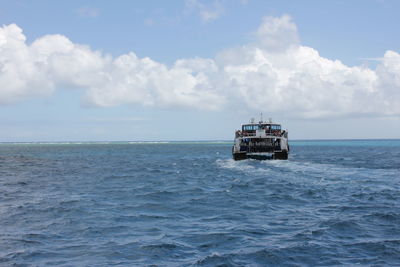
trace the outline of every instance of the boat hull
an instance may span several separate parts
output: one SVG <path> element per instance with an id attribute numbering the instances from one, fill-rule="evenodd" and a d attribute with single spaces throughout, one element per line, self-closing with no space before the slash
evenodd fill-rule
<path id="1" fill-rule="evenodd" d="M 280 160 L 287 160 L 288 158 L 288 153 L 287 151 L 283 151 L 281 152 L 275 152 L 273 156 L 273 159 Z"/>
<path id="2" fill-rule="evenodd" d="M 233 158 L 235 161 L 240 160 L 244 160 L 248 158 L 247 155 L 247 153 L 233 153 L 232 156 L 233 154 Z"/>
<path id="3" fill-rule="evenodd" d="M 273 159 L 278 160 L 287 160 L 288 158 L 288 152 L 286 151 L 282 151 L 280 152 L 276 152 L 268 154 L 249 154 L 245 152 L 236 153 L 232 153 L 233 157 L 233 158 L 235 161 L 240 160 L 250 159 L 263 160 L 269 160 Z"/>

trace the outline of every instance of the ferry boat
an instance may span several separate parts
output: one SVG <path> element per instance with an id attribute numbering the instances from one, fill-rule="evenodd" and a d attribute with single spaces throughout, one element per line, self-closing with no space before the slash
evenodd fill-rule
<path id="1" fill-rule="evenodd" d="M 280 124 L 272 123 L 271 118 L 268 123 L 261 120 L 256 124 L 253 118 L 249 124 L 243 124 L 241 130 L 237 130 L 235 134 L 234 144 L 232 148 L 233 160 L 241 160 L 249 158 L 263 160 L 268 159 L 274 159 L 287 160 L 289 151 L 288 138 L 288 131 L 282 129 Z"/>

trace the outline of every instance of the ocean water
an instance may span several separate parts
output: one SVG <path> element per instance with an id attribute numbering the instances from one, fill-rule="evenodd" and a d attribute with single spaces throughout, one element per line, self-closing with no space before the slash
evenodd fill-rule
<path id="1" fill-rule="evenodd" d="M 344 266 L 400 266 L 400 140 L 370 140 L 366 141 L 291 141 L 291 153 L 288 161 L 265 161 L 247 160 L 235 162 L 231 158 L 231 146 L 230 142 L 200 143 L 177 143 L 31 144 L 0 144 L 0 266 Z"/>

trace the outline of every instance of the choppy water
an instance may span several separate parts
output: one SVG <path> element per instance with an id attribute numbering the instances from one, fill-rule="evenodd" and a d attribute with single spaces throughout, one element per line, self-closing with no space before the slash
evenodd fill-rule
<path id="1" fill-rule="evenodd" d="M 290 159 L 286 161 L 261 161 L 249 160 L 234 162 L 230 157 L 231 146 L 227 143 L 113 144 L 0 144 L 0 266 L 7 266 L 273 266 L 339 266 L 343 265 L 374 266 L 400 265 L 400 140 L 383 141 L 346 141 L 292 142 Z"/>

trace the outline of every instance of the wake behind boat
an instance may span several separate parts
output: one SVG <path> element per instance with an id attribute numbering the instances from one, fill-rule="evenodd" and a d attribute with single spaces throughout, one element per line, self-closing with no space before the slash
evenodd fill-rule
<path id="1" fill-rule="evenodd" d="M 254 123 L 254 119 L 252 119 L 250 124 L 243 124 L 241 130 L 237 130 L 235 134 L 234 144 L 232 150 L 233 160 L 241 160 L 249 158 L 262 160 L 267 159 L 276 159 L 287 160 L 289 151 L 288 138 L 288 132 L 282 129 L 280 124 L 274 123 L 270 120 L 269 122 L 265 122 L 261 119 L 258 123 Z"/>

